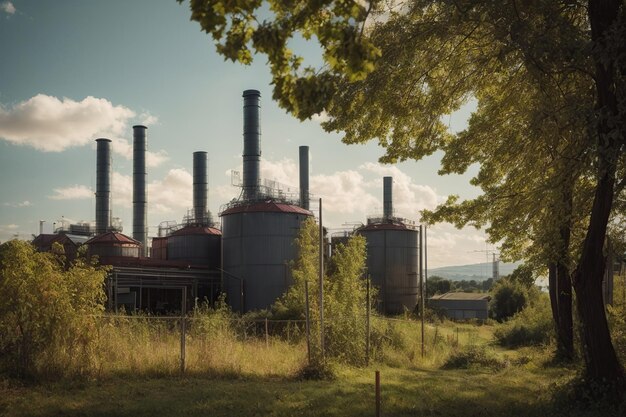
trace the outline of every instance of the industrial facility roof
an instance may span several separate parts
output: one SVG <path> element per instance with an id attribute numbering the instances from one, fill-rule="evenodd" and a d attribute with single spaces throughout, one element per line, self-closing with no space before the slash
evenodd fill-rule
<path id="1" fill-rule="evenodd" d="M 247 204 L 245 203 L 228 209 L 222 212 L 220 216 L 236 213 L 255 212 L 278 212 L 302 214 L 311 216 L 312 212 L 301 207 L 289 204 L 271 201 L 266 202 L 256 202 Z"/>
<path id="2" fill-rule="evenodd" d="M 220 230 L 212 227 L 196 225 L 188 225 L 170 234 L 170 236 L 195 235 L 220 235 L 222 234 Z"/>
<path id="3" fill-rule="evenodd" d="M 405 224 L 399 223 L 372 223 L 364 226 L 358 229 L 359 231 L 382 230 L 416 230 L 412 227 L 410 227 Z"/>
<path id="4" fill-rule="evenodd" d="M 430 298 L 433 300 L 490 300 L 491 298 L 489 294 L 479 293 L 453 292 L 449 292 L 444 294 L 435 295 Z"/>
<path id="5" fill-rule="evenodd" d="M 63 234 L 41 234 L 33 239 L 32 244 L 40 248 L 45 247 L 51 246 L 53 242 L 64 243 L 74 243 L 67 235 Z"/>
<path id="6" fill-rule="evenodd" d="M 121 233 L 115 232 L 108 232 L 97 236 L 84 243 L 89 244 L 107 244 L 111 243 L 118 244 L 129 244 L 140 245 L 140 242 Z"/>

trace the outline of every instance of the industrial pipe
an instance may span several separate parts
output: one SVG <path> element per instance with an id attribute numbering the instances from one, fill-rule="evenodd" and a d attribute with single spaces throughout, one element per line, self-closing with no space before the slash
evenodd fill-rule
<path id="1" fill-rule="evenodd" d="M 300 206 L 305 209 L 309 211 L 309 146 L 299 146 L 299 163 L 300 201 Z"/>
<path id="2" fill-rule="evenodd" d="M 198 151 L 193 153 L 193 205 L 195 221 L 197 224 L 207 225 L 207 196 L 208 192 L 207 177 L 207 152 Z"/>
<path id="3" fill-rule="evenodd" d="M 110 230 L 111 220 L 111 139 L 100 138 L 95 140 L 97 144 L 96 191 L 96 233 L 99 234 L 105 233 Z"/>
<path id="4" fill-rule="evenodd" d="M 141 252 L 142 256 L 146 256 L 147 250 L 147 204 L 146 181 L 146 160 L 147 140 L 146 133 L 147 127 L 142 125 L 135 125 L 133 128 L 133 238 L 141 242 Z"/>
<path id="5" fill-rule="evenodd" d="M 243 93 L 244 102 L 243 115 L 243 132 L 244 140 L 243 163 L 243 191 L 245 200 L 254 200 L 258 198 L 260 181 L 261 134 L 260 123 L 260 92 L 257 90 L 245 90 Z"/>
<path id="6" fill-rule="evenodd" d="M 393 178 L 388 176 L 389 177 L 383 177 L 383 216 L 386 220 L 393 216 L 392 188 Z"/>

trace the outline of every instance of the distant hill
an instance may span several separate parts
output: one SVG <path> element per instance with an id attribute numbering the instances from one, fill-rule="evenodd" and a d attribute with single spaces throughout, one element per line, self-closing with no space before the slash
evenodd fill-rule
<path id="1" fill-rule="evenodd" d="M 471 280 L 482 281 L 492 277 L 492 263 L 481 263 L 476 264 L 457 266 L 452 266 L 436 268 L 428 270 L 428 277 L 433 276 L 438 276 L 456 281 L 467 280 Z M 500 263 L 499 265 L 499 272 L 500 276 L 509 275 L 520 263 Z"/>

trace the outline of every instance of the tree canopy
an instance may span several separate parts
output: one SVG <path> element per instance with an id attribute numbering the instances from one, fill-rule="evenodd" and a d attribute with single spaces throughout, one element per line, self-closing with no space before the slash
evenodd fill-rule
<path id="1" fill-rule="evenodd" d="M 504 256 L 523 258 L 536 265 L 552 265 L 561 285 L 573 285 L 578 295 L 577 306 L 582 325 L 582 342 L 588 380 L 623 382 L 623 372 L 612 347 L 602 301 L 601 284 L 604 269 L 603 248 L 609 219 L 615 216 L 625 184 L 626 100 L 626 19 L 623 0 L 557 0 L 520 1 L 420 0 L 402 3 L 374 0 L 367 2 L 336 0 L 283 0 L 255 1 L 191 0 L 192 17 L 217 43 L 217 50 L 228 59 L 248 64 L 255 53 L 266 54 L 272 73 L 273 95 L 280 105 L 302 120 L 324 110 L 329 118 L 323 127 L 344 133 L 344 143 L 360 143 L 374 139 L 386 150 L 380 161 L 388 163 L 418 158 L 444 150 L 441 173 L 462 173 L 472 164 L 480 164 L 480 172 L 471 182 L 484 190 L 482 196 L 467 202 L 453 198 L 425 218 L 435 221 L 447 220 L 459 225 L 485 226 L 493 242 L 501 242 Z M 288 48 L 296 35 L 320 43 L 324 65 L 320 68 L 302 68 L 303 60 Z M 457 134 L 450 133 L 442 119 L 473 98 L 479 103 L 466 130 Z"/>

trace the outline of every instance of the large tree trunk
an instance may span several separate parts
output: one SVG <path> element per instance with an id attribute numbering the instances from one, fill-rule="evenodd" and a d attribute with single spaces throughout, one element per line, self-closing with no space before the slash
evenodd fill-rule
<path id="1" fill-rule="evenodd" d="M 607 225 L 614 198 L 616 163 L 621 147 L 616 138 L 610 134 L 612 129 L 607 120 L 607 115 L 616 117 L 619 113 L 615 88 L 614 71 L 614 60 L 602 55 L 605 42 L 604 37 L 617 17 L 622 5 L 622 0 L 589 0 L 588 11 L 593 41 L 596 51 L 594 56 L 597 105 L 600 116 L 597 128 L 597 161 L 598 177 L 588 230 L 584 241 L 579 264 L 574 277 L 574 286 L 577 296 L 577 307 L 581 322 L 581 334 L 587 381 L 612 385 L 619 388 L 624 382 L 624 373 L 613 347 L 604 308 L 602 293 L 602 282 L 605 265 L 603 254 L 603 247 L 606 235 Z"/>
<path id="2" fill-rule="evenodd" d="M 557 297 L 559 315 L 558 328 L 558 341 L 557 348 L 558 357 L 563 360 L 570 361 L 574 359 L 573 321 L 572 314 L 572 286 L 569 269 L 563 262 L 559 262 L 556 269 Z"/>

